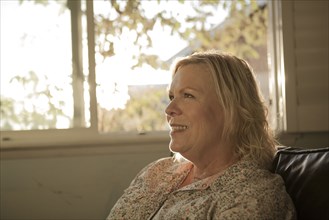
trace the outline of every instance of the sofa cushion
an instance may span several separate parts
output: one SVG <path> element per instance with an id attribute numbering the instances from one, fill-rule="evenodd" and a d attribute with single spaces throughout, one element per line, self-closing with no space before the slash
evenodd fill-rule
<path id="1" fill-rule="evenodd" d="M 300 220 L 307 219 L 328 220 L 329 218 L 329 148 L 309 149 L 286 147 L 278 150 L 273 162 L 273 172 L 280 174 L 285 181 L 286 189 L 293 201 L 295 205 L 297 213 L 297 218 Z"/>

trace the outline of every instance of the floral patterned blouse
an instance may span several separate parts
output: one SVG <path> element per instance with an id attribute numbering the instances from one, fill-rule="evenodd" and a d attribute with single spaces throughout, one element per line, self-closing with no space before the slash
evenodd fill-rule
<path id="1" fill-rule="evenodd" d="M 179 162 L 172 158 L 165 158 L 154 162 L 143 169 L 132 182 L 112 209 L 107 219 L 109 220 L 130 219 L 195 219 L 199 220 L 208 219 L 279 219 L 296 219 L 296 213 L 292 202 L 285 189 L 284 183 L 281 177 L 266 170 L 258 168 L 255 164 L 247 160 L 242 160 L 228 168 L 222 173 L 203 179 L 180 188 L 179 187 L 194 165 L 190 161 Z"/>

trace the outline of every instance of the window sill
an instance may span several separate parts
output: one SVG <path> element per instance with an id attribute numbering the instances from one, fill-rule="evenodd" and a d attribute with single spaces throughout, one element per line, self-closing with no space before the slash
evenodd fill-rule
<path id="1" fill-rule="evenodd" d="M 63 148 L 67 147 L 74 148 L 92 146 L 119 146 L 136 144 L 169 143 L 169 138 L 168 131 L 162 131 L 146 133 L 121 133 L 101 134 L 86 128 L 87 129 L 50 130 L 34 131 L 1 131 L 1 143 L 0 147 L 1 151 L 23 149 L 36 149 L 43 148 L 47 149 L 56 148 Z"/>
<path id="2" fill-rule="evenodd" d="M 35 131 L 21 131 L 1 132 L 1 141 L 0 150 L 2 159 L 21 157 L 57 156 L 91 154 L 98 154 L 109 153 L 111 154 L 127 152 L 131 152 L 135 153 L 148 151 L 168 151 L 169 136 L 167 131 L 163 131 L 146 133 L 141 134 L 133 133 L 101 134 L 94 132 L 89 129 L 71 129 L 69 130 Z"/>

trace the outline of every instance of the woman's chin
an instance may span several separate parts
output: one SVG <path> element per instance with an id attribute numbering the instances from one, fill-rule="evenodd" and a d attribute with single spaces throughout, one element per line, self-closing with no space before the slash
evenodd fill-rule
<path id="1" fill-rule="evenodd" d="M 181 147 L 179 145 L 172 143 L 170 143 L 169 148 L 171 152 L 176 153 L 180 153 L 181 151 Z"/>

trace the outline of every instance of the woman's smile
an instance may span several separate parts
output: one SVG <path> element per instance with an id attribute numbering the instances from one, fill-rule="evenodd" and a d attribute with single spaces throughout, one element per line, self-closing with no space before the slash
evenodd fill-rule
<path id="1" fill-rule="evenodd" d="M 171 124 L 170 127 L 170 134 L 171 136 L 177 133 L 181 133 L 187 130 L 188 128 L 189 127 L 185 125 L 175 124 Z"/>

